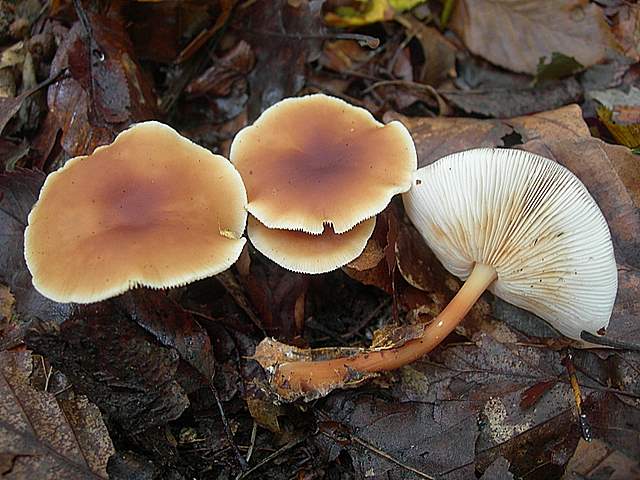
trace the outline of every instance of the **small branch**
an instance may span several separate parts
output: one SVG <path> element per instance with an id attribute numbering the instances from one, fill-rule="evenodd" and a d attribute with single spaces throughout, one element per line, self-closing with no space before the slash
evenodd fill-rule
<path id="1" fill-rule="evenodd" d="M 280 456 L 287 451 L 297 446 L 302 443 L 305 438 L 301 437 L 290 442 L 268 456 L 261 461 L 253 467 L 239 475 L 235 480 L 242 480 L 276 458 Z"/>
<path id="2" fill-rule="evenodd" d="M 254 448 L 256 439 L 257 431 L 257 424 L 254 420 L 253 424 L 249 447 L 246 456 L 246 460 L 248 464 L 250 460 L 253 453 Z"/>
<path id="3" fill-rule="evenodd" d="M 404 463 L 375 446 L 355 435 L 347 434 L 345 439 L 337 438 L 331 435 L 327 431 L 320 430 L 320 433 L 337 443 L 339 445 L 344 445 L 345 441 L 350 441 L 356 443 L 384 459 L 399 466 L 400 467 L 417 475 L 427 480 L 434 480 L 436 478 L 411 466 Z"/>
<path id="4" fill-rule="evenodd" d="M 586 331 L 582 331 L 580 335 L 582 340 L 595 344 L 618 349 L 634 351 L 640 351 L 640 345 L 637 344 L 609 338 L 605 336 L 598 336 Z"/>
<path id="5" fill-rule="evenodd" d="M 580 386 L 576 374 L 576 370 L 573 361 L 573 356 L 570 350 L 569 350 L 566 357 L 561 361 L 567 370 L 573 392 L 580 425 L 583 438 L 589 443 L 593 438 L 590 425 L 587 420 L 586 414 L 583 413 L 582 406 L 582 396 Z"/>
<path id="6" fill-rule="evenodd" d="M 242 30 L 245 32 L 256 35 L 268 36 L 286 38 L 291 38 L 301 40 L 353 40 L 358 42 L 361 46 L 365 46 L 372 49 L 378 48 L 380 44 L 380 40 L 378 38 L 368 35 L 352 33 L 331 33 L 320 35 L 311 35 L 296 33 L 279 32 L 263 30 Z"/>
<path id="7" fill-rule="evenodd" d="M 244 457 L 239 450 L 234 440 L 233 435 L 217 391 L 213 383 L 213 378 L 211 378 L 210 384 L 210 388 L 215 398 L 227 438 L 231 446 L 242 471 L 247 471 L 248 466 L 247 462 Z"/>

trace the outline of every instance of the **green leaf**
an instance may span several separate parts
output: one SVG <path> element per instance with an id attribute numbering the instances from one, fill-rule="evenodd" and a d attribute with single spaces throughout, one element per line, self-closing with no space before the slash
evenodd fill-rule
<path id="1" fill-rule="evenodd" d="M 547 64 L 547 57 L 541 57 L 537 66 L 537 72 L 534 80 L 534 84 L 549 80 L 554 80 L 573 75 L 574 74 L 584 69 L 584 66 L 574 58 L 558 52 L 553 52 Z"/>

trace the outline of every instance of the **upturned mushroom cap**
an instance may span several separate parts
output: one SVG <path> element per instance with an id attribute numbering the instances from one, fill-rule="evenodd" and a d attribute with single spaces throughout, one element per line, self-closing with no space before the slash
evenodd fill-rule
<path id="1" fill-rule="evenodd" d="M 364 221 L 345 233 L 335 234 L 328 226 L 320 236 L 298 231 L 267 228 L 253 217 L 249 216 L 247 232 L 249 238 L 256 249 L 275 262 L 287 269 L 301 273 L 319 274 L 334 270 L 352 261 L 362 253 L 373 231 L 376 222 L 375 217 Z"/>
<path id="2" fill-rule="evenodd" d="M 323 232 L 326 224 L 332 225 L 335 233 L 340 234 L 383 210 L 395 194 L 407 191 L 411 185 L 412 174 L 418 166 L 414 144 L 407 129 L 397 121 L 383 126 L 365 109 L 353 106 L 339 99 L 321 94 L 302 97 L 285 99 L 265 110 L 254 124 L 242 130 L 235 138 L 231 146 L 230 158 L 244 180 L 248 196 L 248 211 L 267 227 L 274 229 L 302 230 L 309 233 L 319 234 Z"/>
<path id="3" fill-rule="evenodd" d="M 48 176 L 41 190 L 39 199 L 31 211 L 25 235 L 25 257 L 36 289 L 46 296 L 60 302 L 88 303 L 111 297 L 138 285 L 160 288 L 178 286 L 225 270 L 236 261 L 246 240 L 242 236 L 246 221 L 246 194 L 241 178 L 229 161 L 191 142 L 166 125 L 156 122 L 139 123 L 119 134 L 112 144 L 98 148 L 90 155 L 71 159 L 62 168 Z"/>
<path id="4" fill-rule="evenodd" d="M 474 149 L 445 157 L 417 171 L 413 187 L 403 198 L 407 214 L 444 266 L 456 276 L 466 280 L 477 262 L 495 267 L 498 278 L 489 288 L 494 294 L 515 305 L 535 313 L 568 337 L 579 339 L 582 329 L 594 333 L 608 325 L 617 290 L 617 271 L 609 229 L 599 208 L 583 184 L 568 170 L 554 161 L 520 150 L 492 149 Z"/>

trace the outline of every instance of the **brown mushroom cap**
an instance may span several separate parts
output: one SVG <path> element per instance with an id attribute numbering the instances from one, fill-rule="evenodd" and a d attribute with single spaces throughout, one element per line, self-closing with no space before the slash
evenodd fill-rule
<path id="1" fill-rule="evenodd" d="M 296 272 L 315 274 L 328 272 L 336 269 L 352 261 L 362 253 L 373 231 L 376 222 L 375 217 L 364 221 L 345 233 L 336 234 L 328 226 L 322 234 L 316 235 L 298 231 L 277 229 L 269 229 L 253 217 L 249 216 L 247 231 L 248 236 L 255 247 L 266 256 L 283 267 Z"/>
<path id="2" fill-rule="evenodd" d="M 29 224 L 25 232 L 25 256 L 36 289 L 49 298 L 62 302 L 88 303 L 111 297 L 138 285 L 160 288 L 177 286 L 221 272 L 236 261 L 245 242 L 242 236 L 246 221 L 246 194 L 240 175 L 227 160 L 191 142 L 166 125 L 156 122 L 143 122 L 119 134 L 112 144 L 97 148 L 91 155 L 70 159 L 64 167 L 47 177 L 37 202 L 29 215 Z"/>
<path id="3" fill-rule="evenodd" d="M 231 146 L 230 158 L 244 180 L 248 196 L 248 211 L 267 227 L 274 229 L 301 230 L 309 233 L 322 234 L 326 224 L 332 225 L 335 233 L 340 234 L 383 210 L 395 194 L 407 191 L 411 186 L 412 175 L 417 167 L 416 150 L 407 128 L 397 121 L 383 126 L 365 109 L 353 106 L 339 99 L 321 94 L 302 97 L 285 99 L 267 109 L 252 126 L 246 127 L 235 138 Z"/>

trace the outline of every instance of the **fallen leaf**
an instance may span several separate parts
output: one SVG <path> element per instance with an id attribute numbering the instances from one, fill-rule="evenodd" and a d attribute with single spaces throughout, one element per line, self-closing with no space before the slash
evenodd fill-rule
<path id="1" fill-rule="evenodd" d="M 160 346 L 140 327 L 135 323 L 128 312 L 117 304 L 117 299 L 93 304 L 74 307 L 68 319 L 60 327 L 43 322 L 31 330 L 25 340 L 31 349 L 46 356 L 51 363 L 68 377 L 79 392 L 85 395 L 105 412 L 126 431 L 135 433 L 177 419 L 190 404 L 180 384 L 177 375 L 179 360 L 177 351 Z"/>
<path id="2" fill-rule="evenodd" d="M 98 146 L 110 143 L 117 133 L 132 123 L 157 117 L 156 99 L 152 92 L 149 81 L 136 62 L 133 47 L 125 29 L 125 21 L 116 5 L 106 15 L 99 16 L 88 12 L 87 17 L 91 27 L 91 35 L 87 34 L 81 22 L 76 22 L 64 36 L 51 65 L 52 72 L 58 72 L 68 67 L 71 77 L 59 81 L 50 87 L 48 94 L 48 106 L 56 117 L 63 133 L 61 141 L 65 151 L 72 157 L 90 153 Z"/>
<path id="3" fill-rule="evenodd" d="M 148 1 L 129 2 L 127 16 L 130 21 L 129 30 L 137 58 L 159 62 L 170 63 L 174 61 L 180 52 L 182 40 L 192 34 L 197 27 L 206 25 L 210 20 L 207 5 L 202 2 Z"/>
<path id="4" fill-rule="evenodd" d="M 572 75 L 584 69 L 584 67 L 572 57 L 554 51 L 548 60 L 546 57 L 540 58 L 539 62 L 537 66 L 537 70 L 534 81 L 537 84 L 544 81 L 555 80 Z"/>
<path id="5" fill-rule="evenodd" d="M 461 37 L 468 48 L 475 54 L 483 57 L 495 64 L 514 71 L 536 75 L 539 60 L 556 52 L 575 58 L 577 62 L 587 67 L 604 61 L 615 44 L 601 8 L 595 4 L 580 0 L 557 1 L 537 0 L 461 0 L 454 11 L 451 26 Z"/>
<path id="6" fill-rule="evenodd" d="M 640 478 L 640 465 L 637 461 L 627 457 L 624 453 L 610 449 L 604 442 L 597 439 L 591 442 L 587 442 L 581 439 L 567 467 L 563 480 L 607 479 L 610 480 L 622 480 L 636 478 Z"/>
<path id="7" fill-rule="evenodd" d="M 578 437 L 572 415 L 573 396 L 569 385 L 559 384 L 546 393 L 544 399 L 534 411 L 519 409 L 517 398 L 534 383 L 556 377 L 564 372 L 556 352 L 514 343 L 500 343 L 484 332 L 478 332 L 472 344 L 440 347 L 426 359 L 420 360 L 392 375 L 398 378 L 387 391 L 376 390 L 358 393 L 344 392 L 335 394 L 325 400 L 321 407 L 332 420 L 345 424 L 357 436 L 403 463 L 437 478 L 470 478 L 476 469 L 483 471 L 500 455 L 511 462 L 511 470 L 517 475 L 524 475 L 531 467 L 543 462 L 556 463 L 559 471 L 567 460 L 556 453 L 564 448 L 571 449 L 566 443 L 577 443 Z M 362 476 L 372 468 L 376 475 L 394 479 L 407 478 L 407 471 L 357 444 L 347 446 L 358 473 Z M 554 442 L 559 434 L 567 442 L 561 447 Z M 536 450 L 523 446 L 536 442 Z"/>
<path id="8" fill-rule="evenodd" d="M 627 57 L 632 59 L 636 62 L 640 61 L 640 5 L 630 3 L 628 4 L 622 3 L 618 6 L 612 31 L 621 48 L 623 54 Z"/>
<path id="9" fill-rule="evenodd" d="M 290 340 L 300 334 L 304 323 L 304 318 L 300 319 L 300 307 L 304 315 L 305 298 L 309 280 L 307 275 L 291 272 L 271 262 L 259 261 L 252 261 L 250 269 L 250 275 L 239 278 L 267 334 Z"/>
<path id="10" fill-rule="evenodd" d="M 248 117 L 252 122 L 264 110 L 286 96 L 294 95 L 303 87 L 305 79 L 305 66 L 307 62 L 317 59 L 320 55 L 322 42 L 320 38 L 324 32 L 324 27 L 320 13 L 324 0 L 311 0 L 295 5 L 285 0 L 279 0 L 275 2 L 259 2 L 244 10 L 243 15 L 237 15 L 234 19 L 247 42 L 251 45 L 256 56 L 256 66 L 248 77 L 251 94 L 248 104 Z"/>
<path id="11" fill-rule="evenodd" d="M 355 41 L 351 40 L 337 40 L 333 41 L 328 41 L 324 42 L 322 54 L 319 59 L 319 63 L 326 68 L 342 73 L 347 73 L 351 71 L 357 71 L 359 67 L 367 62 L 371 58 L 372 53 L 367 51 Z"/>
<path id="12" fill-rule="evenodd" d="M 450 41 L 437 29 L 427 25 L 410 15 L 398 15 L 395 20 L 407 28 L 408 35 L 413 35 L 417 38 L 421 45 L 425 60 L 418 78 L 420 82 L 436 87 L 441 83 L 451 77 L 456 77 L 456 57 L 457 49 L 455 45 Z"/>
<path id="13" fill-rule="evenodd" d="M 106 478 L 106 466 L 109 456 L 114 453 L 114 448 L 98 409 L 83 398 L 58 403 L 53 394 L 36 390 L 28 384 L 32 369 L 32 361 L 30 353 L 26 351 L 13 352 L 3 351 L 0 356 L 0 456 L 3 460 L 3 478 L 73 479 Z"/>
<path id="14" fill-rule="evenodd" d="M 3 341 L 15 341 L 19 340 L 32 320 L 37 318 L 60 322 L 67 318 L 70 306 L 51 301 L 40 294 L 33 287 L 30 274 L 27 268 L 23 251 L 24 239 L 23 234 L 27 224 L 28 215 L 37 198 L 45 176 L 42 172 L 23 169 L 18 169 L 10 173 L 0 174 L 0 281 L 9 287 L 16 300 L 15 310 L 18 315 L 15 323 L 10 323 L 9 331 L 5 331 Z"/>
<path id="15" fill-rule="evenodd" d="M 634 113 L 638 116 L 635 123 L 628 124 L 620 123 L 614 120 L 614 112 L 605 107 L 601 107 L 597 109 L 597 114 L 599 119 L 603 123 L 619 144 L 626 146 L 633 149 L 640 147 L 640 108 L 636 108 Z"/>
<path id="16" fill-rule="evenodd" d="M 448 118 L 441 117 L 433 118 L 405 117 L 390 111 L 384 117 L 384 121 L 400 120 L 409 130 L 415 143 L 418 157 L 418 167 L 425 166 L 447 155 L 475 147 L 492 147 L 502 144 L 502 138 L 512 133 L 513 128 L 497 120 L 482 120 L 471 118 L 452 117 Z"/>
<path id="17" fill-rule="evenodd" d="M 582 87 L 573 77 L 565 80 L 520 88 L 509 87 L 486 90 L 471 90 L 467 91 L 441 90 L 439 93 L 452 104 L 466 112 L 493 117 L 503 118 L 524 115 L 553 109 L 579 100 L 583 94 Z"/>
<path id="18" fill-rule="evenodd" d="M 181 358 L 202 374 L 204 385 L 209 384 L 214 377 L 215 367 L 215 362 L 210 339 L 207 333 L 194 318 L 192 314 L 186 311 L 163 292 L 146 289 L 135 289 L 124 295 L 116 301 L 126 309 L 129 316 L 150 333 L 163 345 L 177 350 Z"/>
<path id="19" fill-rule="evenodd" d="M 188 94 L 197 95 L 210 94 L 216 96 L 225 96 L 230 94 L 234 82 L 241 80 L 249 73 L 254 66 L 255 62 L 255 57 L 248 43 L 242 40 L 221 57 L 214 60 L 214 64 L 190 83 L 185 90 Z"/>

